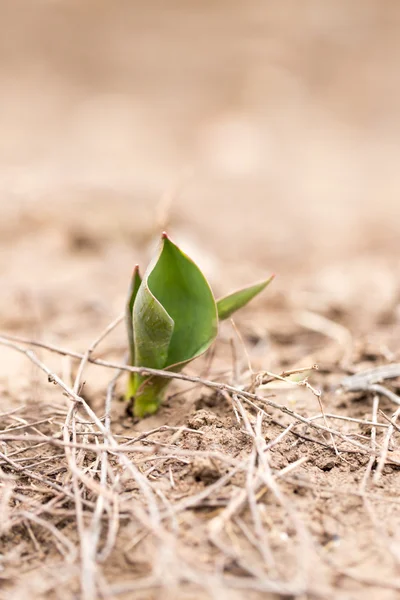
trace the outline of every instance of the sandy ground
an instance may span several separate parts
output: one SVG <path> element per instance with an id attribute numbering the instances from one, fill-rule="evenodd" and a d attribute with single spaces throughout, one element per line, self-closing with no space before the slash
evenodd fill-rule
<path id="1" fill-rule="evenodd" d="M 105 457 L 94 446 L 106 439 L 84 407 L 70 415 L 71 400 L 22 354 L 0 344 L 0 597 L 9 600 L 22 598 L 205 598 L 394 599 L 399 596 L 399 434 L 395 427 L 382 461 L 393 401 L 369 392 L 338 394 L 343 377 L 363 369 L 399 361 L 400 308 L 399 303 L 400 177 L 398 167 L 400 123 L 400 81 L 398 73 L 400 10 L 395 2 L 270 2 L 170 2 L 0 1 L 0 332 L 83 352 L 122 310 L 133 264 L 145 265 L 163 228 L 203 267 L 217 295 L 276 272 L 274 285 L 235 318 L 237 330 L 225 323 L 213 353 L 191 365 L 185 372 L 237 387 L 250 385 L 249 360 L 254 373 L 320 365 L 309 383 L 321 392 L 327 422 L 318 417 L 316 430 L 302 420 L 321 415 L 318 399 L 309 388 L 272 383 L 258 390 L 254 404 L 198 386 L 176 381 L 158 415 L 134 424 L 120 401 L 126 380 L 119 378 L 112 402 L 111 431 L 118 445 L 130 440 L 133 450 Z M 103 418 L 111 370 L 87 364 L 80 393 L 98 418 Z M 70 387 L 77 372 L 78 361 L 37 347 L 34 353 Z M 121 364 L 127 347 L 121 325 L 104 340 L 95 355 Z M 62 445 L 63 433 L 87 445 L 74 450 Z M 164 425 L 174 428 L 148 433 Z M 396 379 L 387 385 L 396 393 Z"/>

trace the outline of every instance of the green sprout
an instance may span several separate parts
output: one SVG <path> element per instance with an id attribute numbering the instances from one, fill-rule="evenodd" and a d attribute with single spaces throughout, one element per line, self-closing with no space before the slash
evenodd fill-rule
<path id="1" fill-rule="evenodd" d="M 131 281 L 126 309 L 126 321 L 129 344 L 130 362 L 132 366 L 174 371 L 178 372 L 189 362 L 200 356 L 211 346 L 217 335 L 219 321 L 229 318 L 234 312 L 245 305 L 265 288 L 274 277 L 245 288 L 216 301 L 208 282 L 196 264 L 172 242 L 164 232 L 162 236 L 160 248 L 141 279 L 138 266 L 135 267 Z M 162 376 L 146 375 L 130 372 L 127 393 L 127 400 L 133 399 L 133 415 L 141 418 L 155 413 L 159 408 L 163 393 L 170 380 Z"/>

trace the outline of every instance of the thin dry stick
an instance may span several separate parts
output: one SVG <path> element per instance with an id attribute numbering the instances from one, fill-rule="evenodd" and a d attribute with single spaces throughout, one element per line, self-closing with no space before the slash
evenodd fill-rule
<path id="1" fill-rule="evenodd" d="M 308 367 L 302 367 L 284 371 L 279 374 L 275 374 L 268 371 L 262 371 L 257 374 L 255 382 L 256 387 L 266 386 L 276 380 L 282 381 L 286 383 L 295 385 L 296 381 L 289 380 L 288 378 L 293 375 L 306 373 L 307 374 L 313 370 L 318 370 L 319 368 L 317 364 L 313 364 L 312 366 Z M 302 385 L 301 381 L 296 383 Z"/>
<path id="2" fill-rule="evenodd" d="M 196 434 L 194 435 L 204 436 L 204 432 L 202 431 L 189 428 L 185 427 L 178 427 L 163 425 L 143 433 L 138 436 L 134 438 L 130 438 L 124 445 L 125 446 L 131 445 L 148 438 L 156 433 L 168 431 L 171 431 L 179 433 L 186 432 Z"/>
<path id="3" fill-rule="evenodd" d="M 82 476 L 79 471 L 76 460 L 75 449 L 65 446 L 65 453 L 70 471 L 72 480 L 72 485 L 74 494 L 77 529 L 79 538 L 79 542 L 81 562 L 81 583 L 82 595 L 84 600 L 95 600 L 94 591 L 88 580 L 89 571 L 87 567 L 86 559 L 85 529 L 83 515 L 82 500 L 79 485 L 79 480 Z M 70 428 L 72 424 L 73 436 L 73 441 L 76 443 L 74 414 L 76 410 L 76 402 L 70 406 L 63 430 L 64 441 L 68 442 L 70 438 Z"/>
<path id="4" fill-rule="evenodd" d="M 125 313 L 122 313 L 109 324 L 95 340 L 87 350 L 84 355 L 80 363 L 73 388 L 76 393 L 79 393 L 83 372 L 92 355 L 94 351 L 101 342 L 122 322 L 125 317 Z"/>
<path id="5" fill-rule="evenodd" d="M 3 431 L 12 432 L 16 432 L 14 431 L 30 428 L 41 424 L 48 423 L 52 423 L 52 418 L 46 418 L 48 419 L 44 419 L 28 423 L 27 423 L 13 427 L 8 427 L 3 430 Z"/>
<path id="6" fill-rule="evenodd" d="M 379 408 L 379 412 L 384 419 L 390 424 L 392 424 L 396 431 L 400 432 L 400 428 L 398 424 L 393 421 L 394 420 L 390 418 L 380 409 Z M 387 425 L 386 427 L 388 427 Z"/>
<path id="7" fill-rule="evenodd" d="M 375 484 L 378 483 L 382 474 L 384 466 L 385 466 L 389 449 L 391 438 L 394 432 L 396 421 L 400 414 L 400 405 L 393 415 L 385 437 L 382 450 L 374 476 L 373 481 Z"/>
<path id="8" fill-rule="evenodd" d="M 19 336 L 17 336 L 5 333 L 2 333 L 0 337 L 4 342 L 14 342 L 31 346 L 38 347 L 64 356 L 68 356 L 82 360 L 84 358 L 84 354 L 79 353 L 68 350 L 48 343 L 42 342 Z"/>
<path id="9" fill-rule="evenodd" d="M 363 496 L 365 494 L 366 486 L 372 470 L 372 468 L 376 460 L 376 428 L 374 425 L 371 430 L 371 455 L 365 472 L 360 486 L 360 492 Z M 373 400 L 372 417 L 373 422 L 377 421 L 377 416 L 379 405 L 379 396 L 375 395 Z"/>
<path id="10" fill-rule="evenodd" d="M 69 563 L 70 562 L 74 562 L 77 552 L 75 547 L 70 540 L 55 527 L 46 521 L 31 513 L 26 511 L 22 511 L 21 515 L 25 518 L 48 530 L 54 537 L 59 543 L 57 547 Z M 68 554 L 66 554 L 63 547 L 64 547 L 68 550 Z"/>
<path id="11" fill-rule="evenodd" d="M 298 554 L 298 561 L 299 565 L 297 578 L 298 580 L 297 584 L 306 587 L 306 583 L 308 579 L 310 567 L 311 547 L 309 536 L 304 524 L 298 515 L 291 501 L 287 499 L 276 482 L 276 477 L 273 476 L 268 459 L 268 454 L 265 450 L 266 443 L 262 435 L 255 436 L 255 443 L 257 448 L 260 465 L 262 469 L 260 473 L 265 485 L 269 488 L 290 519 L 296 531 L 300 545 L 300 550 Z M 259 432 L 261 425 L 261 415 L 259 421 Z"/>
<path id="12" fill-rule="evenodd" d="M 101 531 L 101 521 L 105 505 L 105 499 L 103 494 L 99 494 L 97 499 L 96 506 L 91 525 L 90 532 L 92 559 L 94 562 L 98 553 L 98 547 Z M 110 431 L 111 420 L 110 416 L 111 410 L 111 405 L 116 383 L 122 371 L 117 371 L 107 388 L 105 408 L 105 420 L 104 424 L 107 431 Z M 101 454 L 101 462 L 100 485 L 105 489 L 107 484 L 108 460 L 108 453 L 105 449 Z M 108 530 L 113 532 L 111 537 L 108 538 L 108 545 L 107 552 L 111 553 L 110 540 L 115 538 L 116 531 L 114 521 L 114 526 L 109 525 Z M 117 495 L 114 496 L 113 506 L 118 506 Z M 104 437 L 104 445 L 109 446 L 107 437 Z"/>
<path id="13" fill-rule="evenodd" d="M 38 541 L 35 535 L 29 522 L 25 521 L 24 525 L 33 544 L 35 548 L 36 554 L 43 560 L 45 554 L 41 545 Z"/>
<path id="14" fill-rule="evenodd" d="M 120 519 L 120 507 L 118 494 L 115 494 L 114 502 L 112 504 L 112 509 L 110 517 L 108 523 L 107 537 L 102 550 L 98 555 L 98 562 L 100 563 L 105 562 L 111 553 L 115 545 L 117 538 L 117 534 L 119 529 Z M 116 477 L 115 482 L 115 486 L 119 485 L 119 479 L 120 478 Z"/>
<path id="15" fill-rule="evenodd" d="M 295 425 L 295 423 L 292 423 L 284 429 L 277 437 L 272 440 L 267 444 L 266 443 L 265 451 L 267 451 L 281 442 L 287 434 L 289 434 Z"/>
<path id="16" fill-rule="evenodd" d="M 320 408 L 324 423 L 327 428 L 329 427 L 328 424 L 326 416 L 324 410 L 322 402 L 321 393 L 320 393 L 316 395 L 317 397 Z M 335 441 L 334 437 L 332 433 L 330 433 L 331 442 L 334 449 L 336 455 L 339 456 L 339 454 Z"/>
<path id="17" fill-rule="evenodd" d="M 9 416 L 21 411 L 22 410 L 26 408 L 24 405 L 1 413 L 0 414 L 0 418 L 8 417 Z"/>
<path id="18" fill-rule="evenodd" d="M 252 515 L 255 533 L 256 545 L 259 552 L 263 559 L 264 563 L 275 570 L 276 568 L 276 563 L 265 532 L 262 521 L 257 500 L 257 496 L 254 489 L 260 476 L 258 468 L 256 475 L 254 472 L 255 463 L 258 458 L 257 454 L 256 437 L 261 434 L 262 418 L 262 414 L 258 413 L 261 418 L 257 418 L 256 424 L 256 428 L 253 430 L 245 410 L 240 402 L 235 396 L 235 401 L 238 405 L 239 411 L 245 424 L 246 431 L 252 436 L 254 445 L 247 472 L 246 484 L 249 507 Z"/>
<path id="19" fill-rule="evenodd" d="M 386 428 L 389 426 L 384 423 L 381 423 L 377 421 L 373 421 L 365 419 L 361 419 L 345 416 L 347 415 L 337 415 L 330 413 L 325 413 L 325 417 L 332 419 L 341 420 L 368 426 L 371 426 L 375 428 Z M 318 415 L 309 418 L 311 420 L 316 420 L 322 418 L 322 415 Z M 380 409 L 379 411 L 380 414 L 384 415 Z M 390 424 L 390 419 L 386 418 Z"/>

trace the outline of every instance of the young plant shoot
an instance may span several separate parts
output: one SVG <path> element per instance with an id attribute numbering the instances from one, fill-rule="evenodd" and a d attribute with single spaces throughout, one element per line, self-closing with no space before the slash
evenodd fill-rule
<path id="1" fill-rule="evenodd" d="M 133 366 L 167 370 L 178 372 L 188 363 L 205 352 L 215 340 L 218 332 L 218 322 L 229 317 L 237 310 L 245 305 L 269 284 L 273 276 L 264 281 L 243 289 L 216 301 L 208 282 L 196 264 L 172 242 L 164 232 L 161 241 L 160 248 L 141 279 L 137 265 L 134 269 L 126 307 L 126 321 L 129 345 L 130 363 Z M 133 399 L 133 415 L 140 418 L 153 414 L 158 410 L 165 389 L 171 380 L 164 377 L 130 373 L 126 398 Z"/>

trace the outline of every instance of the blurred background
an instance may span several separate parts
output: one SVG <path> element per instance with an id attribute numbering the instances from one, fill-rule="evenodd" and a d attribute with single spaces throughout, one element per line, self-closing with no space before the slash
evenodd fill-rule
<path id="1" fill-rule="evenodd" d="M 356 306 L 365 300 L 365 295 L 384 294 L 385 311 L 398 297 L 396 273 L 400 243 L 399 163 L 400 109 L 400 4 L 389 0 L 282 0 L 210 1 L 152 0 L 140 3 L 133 0 L 0 0 L 0 264 L 3 280 L 0 307 L 5 327 L 26 329 L 27 323 L 57 318 L 56 332 L 71 332 L 71 316 L 77 308 L 84 315 L 85 302 L 108 318 L 121 306 L 131 268 L 138 260 L 145 261 L 156 234 L 164 227 L 203 266 L 219 293 L 274 271 L 282 276 L 275 289 L 304 291 L 308 284 L 296 284 L 296 277 L 311 274 L 314 286 L 330 296 L 342 294 Z M 358 290 L 350 289 L 355 277 Z"/>
<path id="2" fill-rule="evenodd" d="M 229 321 L 223 325 L 214 353 L 190 365 L 186 370 L 225 382 L 248 383 L 248 357 L 254 370 L 279 371 L 318 364 L 321 370 L 310 381 L 324 391 L 325 410 L 370 420 L 371 403 L 362 396 L 355 401 L 329 393 L 347 372 L 400 360 L 400 0 L 0 0 L 0 331 L 84 352 L 104 328 L 123 310 L 132 269 L 139 262 L 142 272 L 163 229 L 202 266 L 218 296 L 276 273 L 275 282 L 236 317 L 239 340 Z M 353 454 L 340 463 L 311 450 L 304 492 L 296 486 L 299 511 L 313 521 L 310 528 L 321 550 L 312 574 L 319 597 L 336 597 L 346 575 L 351 578 L 341 597 L 374 597 L 374 587 L 357 592 L 357 582 L 383 581 L 377 597 L 393 598 L 398 588 L 394 505 L 380 502 L 399 493 L 397 476 L 390 465 L 364 516 L 358 499 L 346 495 L 346 489 L 365 491 L 371 461 L 364 475 L 364 462 Z M 0 344 L 0 400 L 2 415 L 16 411 L 15 422 L 45 423 L 45 432 L 61 425 L 55 408 L 68 401 L 24 356 Z M 12 577 L 23 583 L 8 598 L 41 597 L 78 595 L 67 569 L 55 569 L 53 554 L 42 551 L 45 529 L 35 544 L 35 569 L 18 528 L 11 553 Z M 191 395 L 177 395 L 152 424 L 192 425 L 186 415 L 214 411 L 194 389 Z M 224 568 L 224 561 L 195 538 L 209 517 L 199 512 L 198 521 L 181 521 L 191 559 Z M 103 416 L 105 391 L 113 373 L 93 366 L 84 369 L 84 395 L 99 416 Z M 210 447 L 236 453 L 246 441 L 231 415 L 213 430 Z M 111 579 L 145 575 L 146 561 L 131 559 L 125 551 L 106 563 Z M 275 390 L 280 400 L 302 414 L 315 414 L 319 406 L 308 390 L 296 388 L 293 392 Z M 123 324 L 95 352 L 119 363 L 128 347 Z M 67 383 L 73 381 L 75 363 L 37 347 L 37 355 Z M 272 509 L 266 527 L 273 551 L 296 537 L 278 532 L 288 518 Z M 133 427 L 122 403 L 113 402 L 113 429 Z M 145 537 L 123 526 L 118 544 L 135 549 Z M 290 442 L 278 468 L 305 455 Z M 69 481 L 62 468 L 42 471 L 60 482 Z M 301 546 L 288 544 L 284 562 L 292 573 L 291 558 Z M 242 572 L 232 553 L 227 564 L 235 576 Z M 316 504 L 303 494 L 317 481 Z M 167 581 L 175 598 L 174 574 Z M 238 537 L 234 532 L 226 539 L 235 546 Z M 118 394 L 123 395 L 125 381 L 121 377 Z M 16 495 L 17 516 L 23 506 Z M 171 393 L 188 389 L 176 384 Z M 344 489 L 339 497 L 327 490 Z"/>

